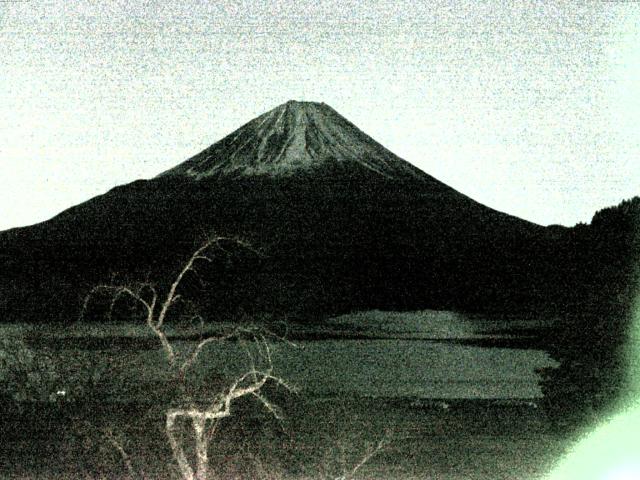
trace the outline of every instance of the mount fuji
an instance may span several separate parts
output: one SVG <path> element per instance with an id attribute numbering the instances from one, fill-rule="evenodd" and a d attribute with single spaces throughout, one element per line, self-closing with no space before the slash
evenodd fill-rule
<path id="1" fill-rule="evenodd" d="M 388 178 L 419 178 L 425 174 L 383 147 L 330 107 L 323 103 L 290 101 L 254 119 L 212 146 L 162 175 L 183 175 L 198 179 L 214 176 L 232 177 L 257 175 L 290 176 L 300 172 L 314 172 L 322 175 L 322 170 L 357 169 Z"/>
<path id="2" fill-rule="evenodd" d="M 560 232 L 493 210 L 467 197 L 393 154 L 326 104 L 290 101 L 252 120 L 197 155 L 154 178 L 126 184 L 65 211 L 50 220 L 37 225 L 0 232 L 0 264 L 2 268 L 0 308 L 8 319 L 66 322 L 75 318 L 82 298 L 91 286 L 117 276 L 130 279 L 152 278 L 161 284 L 167 280 L 203 236 L 212 233 L 243 238 L 262 253 L 255 258 L 236 254 L 217 264 L 198 295 L 204 309 L 213 313 L 247 311 L 274 312 L 301 315 L 344 312 L 362 309 L 411 309 L 428 308 L 512 312 L 536 308 L 547 299 L 549 279 L 559 275 L 548 254 Z"/>

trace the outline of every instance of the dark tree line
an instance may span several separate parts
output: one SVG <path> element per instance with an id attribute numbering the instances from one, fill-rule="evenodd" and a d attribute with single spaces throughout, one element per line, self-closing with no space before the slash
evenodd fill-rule
<path id="1" fill-rule="evenodd" d="M 616 206 L 598 211 L 589 225 L 580 224 L 569 231 L 570 239 L 567 244 L 565 265 L 567 278 L 566 289 L 572 300 L 563 328 L 548 338 L 550 355 L 560 363 L 559 368 L 544 370 L 542 386 L 548 411 L 558 426 L 572 427 L 585 426 L 606 416 L 624 396 L 628 388 L 629 332 L 634 313 L 633 306 L 639 287 L 638 277 L 640 254 L 640 197 L 635 197 Z"/>

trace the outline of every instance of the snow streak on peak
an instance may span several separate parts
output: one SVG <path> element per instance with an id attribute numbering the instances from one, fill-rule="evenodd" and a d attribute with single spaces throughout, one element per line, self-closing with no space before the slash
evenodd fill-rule
<path id="1" fill-rule="evenodd" d="M 398 157 L 368 136 L 326 104 L 313 102 L 288 101 L 251 121 L 200 153 L 162 175 L 184 175 L 198 179 L 215 176 L 229 176 L 233 177 L 259 175 L 278 176 L 289 176 L 301 171 L 318 171 L 322 173 L 323 169 L 344 171 L 365 169 L 373 174 L 389 177 L 420 177 L 424 173 Z"/>

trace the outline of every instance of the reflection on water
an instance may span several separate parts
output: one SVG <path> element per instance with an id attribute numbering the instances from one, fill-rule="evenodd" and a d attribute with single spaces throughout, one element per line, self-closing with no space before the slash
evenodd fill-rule
<path id="1" fill-rule="evenodd" d="M 422 340 L 387 339 L 382 340 L 331 340 L 297 342 L 296 348 L 286 344 L 277 345 L 273 352 L 273 362 L 277 374 L 300 388 L 303 393 L 319 397 L 348 396 L 447 398 L 535 398 L 541 395 L 535 370 L 553 364 L 546 353 L 538 350 L 526 350 L 507 348 L 488 348 Z M 250 367 L 245 352 L 239 344 L 231 343 L 204 352 L 196 373 L 204 378 L 222 372 L 229 376 L 234 376 Z M 161 365 L 162 357 L 158 351 L 131 352 L 132 358 L 127 362 L 129 373 L 143 368 L 146 376 L 151 381 L 155 375 L 149 365 Z M 140 375 L 130 379 L 140 381 Z M 108 352 L 90 352 L 94 355 Z M 181 347 L 190 348 L 186 342 Z"/>
<path id="2" fill-rule="evenodd" d="M 541 396 L 536 369 L 557 365 L 545 352 L 537 348 L 535 342 L 528 342 L 536 332 L 554 327 L 554 322 L 548 319 L 514 318 L 507 319 L 440 311 L 402 312 L 367 311 L 340 316 L 329 320 L 322 327 L 325 333 L 358 332 L 362 340 L 326 340 L 302 343 L 302 351 L 281 353 L 281 368 L 313 394 L 322 395 L 357 393 L 364 395 L 395 397 L 452 398 L 535 398 Z"/>
<path id="3" fill-rule="evenodd" d="M 332 340 L 317 342 L 304 342 L 298 350 L 280 349 L 274 361 L 286 377 L 315 395 L 351 394 L 391 397 L 455 398 L 535 398 L 541 395 L 535 369 L 553 365 L 547 354 L 543 351 L 511 349 L 495 349 L 424 341 L 402 340 Z"/>

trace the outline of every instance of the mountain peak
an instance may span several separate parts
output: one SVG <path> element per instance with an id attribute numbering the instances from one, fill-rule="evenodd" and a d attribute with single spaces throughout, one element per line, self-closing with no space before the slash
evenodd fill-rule
<path id="1" fill-rule="evenodd" d="M 290 107 L 296 108 L 315 107 L 329 107 L 323 102 L 306 101 L 296 100 L 292 99 L 283 104 L 275 108 Z"/>
<path id="2" fill-rule="evenodd" d="M 290 100 L 252 120 L 213 145 L 169 171 L 165 172 L 160 176 L 176 175 L 193 177 L 197 179 L 216 176 L 229 176 L 233 177 L 262 175 L 273 176 L 289 176 L 301 171 L 313 171 L 328 167 L 332 170 L 366 169 L 372 173 L 388 177 L 409 176 L 416 177 L 424 174 L 386 149 L 325 103 Z"/>

